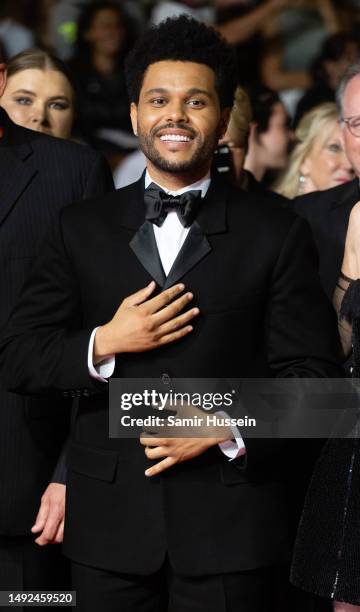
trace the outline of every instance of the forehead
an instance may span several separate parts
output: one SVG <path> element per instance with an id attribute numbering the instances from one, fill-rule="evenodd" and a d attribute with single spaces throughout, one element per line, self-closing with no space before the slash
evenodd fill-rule
<path id="1" fill-rule="evenodd" d="M 215 84 L 215 74 L 213 70 L 206 65 L 194 62 L 172 61 L 160 61 L 152 64 L 148 67 L 145 73 L 141 90 L 141 94 L 145 94 L 148 90 L 159 88 L 165 89 L 171 92 L 185 92 L 191 89 L 198 88 L 207 92 L 212 96 L 216 95 Z"/>
<path id="2" fill-rule="evenodd" d="M 27 69 L 16 73 L 9 78 L 7 84 L 7 89 L 14 91 L 18 89 L 27 89 L 37 93 L 53 95 L 69 95 L 71 91 L 71 87 L 66 77 L 61 72 L 53 70 Z"/>
<path id="3" fill-rule="evenodd" d="M 345 89 L 343 96 L 343 110 L 345 116 L 351 116 L 360 115 L 360 75 L 356 75 L 348 84 Z"/>

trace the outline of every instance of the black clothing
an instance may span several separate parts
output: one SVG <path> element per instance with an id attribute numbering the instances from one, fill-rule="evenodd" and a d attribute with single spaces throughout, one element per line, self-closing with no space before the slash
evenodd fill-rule
<path id="1" fill-rule="evenodd" d="M 319 252 L 319 271 L 321 280 L 328 297 L 332 299 L 341 268 L 343 257 L 349 216 L 352 208 L 360 199 L 359 178 L 350 182 L 328 190 L 315 192 L 296 198 L 293 202 L 295 212 L 308 221 L 313 231 L 313 236 Z"/>
<path id="2" fill-rule="evenodd" d="M 221 575 L 192 577 L 179 575 L 165 562 L 163 567 L 157 572 L 148 576 L 131 575 L 112 573 L 76 563 L 72 563 L 72 573 L 73 587 L 77 592 L 77 612 L 119 612 L 206 612 L 291 612 L 315 612 L 316 608 L 310 602 L 307 594 L 297 590 L 298 604 L 294 606 L 290 584 L 288 592 L 284 585 L 288 575 L 288 568 L 264 568 L 242 572 Z"/>
<path id="3" fill-rule="evenodd" d="M 4 111 L 0 108 L 0 126 L 5 130 L 0 142 L 0 274 L 1 281 L 0 326 L 4 325 L 18 300 L 23 284 L 33 263 L 44 235 L 62 206 L 113 189 L 112 177 L 109 170 L 98 154 L 88 148 L 22 128 L 12 123 Z M 69 584 L 65 563 L 58 546 L 43 549 L 33 542 L 35 538 L 30 532 L 40 506 L 41 496 L 51 480 L 62 447 L 69 430 L 68 407 L 60 398 L 31 398 L 8 393 L 1 384 L 0 395 L 0 590 L 27 589 L 56 589 Z"/>
<path id="4" fill-rule="evenodd" d="M 4 334 L 1 353 L 2 372 L 8 388 L 26 393 L 78 395 L 79 406 L 69 458 L 67 505 L 64 551 L 74 561 L 117 572 L 148 574 L 161 568 L 166 552 L 175 571 L 192 576 L 241 571 L 282 562 L 289 555 L 287 504 L 281 483 L 283 470 L 292 459 L 276 458 L 277 441 L 246 440 L 247 456 L 245 472 L 242 457 L 229 463 L 217 447 L 191 461 L 179 464 L 156 479 L 146 479 L 143 474 L 149 462 L 136 439 L 108 439 L 108 385 L 94 380 L 88 373 L 87 354 L 92 328 L 111 319 L 122 299 L 155 279 L 160 287 L 166 288 L 181 280 L 194 295 L 201 314 L 190 336 L 160 349 L 116 358 L 115 377 L 160 377 L 165 371 L 172 377 L 339 376 L 336 318 L 319 286 L 312 244 L 306 224 L 286 210 L 269 206 L 266 201 L 232 188 L 219 179 L 213 179 L 198 216 L 167 279 L 163 276 L 153 234 L 144 228 L 143 179 L 106 197 L 63 210 L 36 264 L 21 301 Z M 191 521 L 184 521 L 191 504 Z M 46 292 L 46 308 L 41 297 Z"/>
<path id="5" fill-rule="evenodd" d="M 296 586 L 321 596 L 356 605 L 360 605 L 360 584 L 359 580 L 360 558 L 360 420 L 352 426 L 346 439 L 330 439 L 324 448 L 315 470 L 306 499 L 295 548 L 291 576 L 291 580 Z M 352 329 L 343 325 L 341 333 L 344 350 L 346 355 L 350 352 L 352 342 L 353 375 L 357 384 L 360 371 L 360 279 L 349 284 L 342 275 L 336 290 L 335 302 L 341 318 L 352 321 Z M 345 286 L 348 287 L 344 297 Z"/>
<path id="6" fill-rule="evenodd" d="M 120 65 L 111 75 L 105 76 L 98 72 L 93 66 L 80 61 L 74 60 L 69 64 L 76 84 L 77 102 L 77 117 L 75 127 L 77 132 L 92 146 L 105 152 L 109 150 L 110 145 L 106 142 L 106 138 L 101 136 L 98 130 L 105 129 L 119 130 L 131 136 L 133 134 L 129 114 L 129 101 L 126 86 L 124 68 Z M 119 149 L 128 150 L 134 148 L 127 145 L 125 140 L 124 145 Z"/>

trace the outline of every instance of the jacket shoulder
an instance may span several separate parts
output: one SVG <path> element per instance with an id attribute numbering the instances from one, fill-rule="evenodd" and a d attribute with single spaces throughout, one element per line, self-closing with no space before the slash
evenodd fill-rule
<path id="1" fill-rule="evenodd" d="M 322 191 L 318 191 L 295 198 L 292 203 L 292 207 L 295 212 L 301 216 L 310 220 L 324 213 L 332 203 L 343 203 L 352 201 L 356 202 L 359 197 L 359 192 L 358 179 L 345 184 L 340 185 L 336 187 Z"/>

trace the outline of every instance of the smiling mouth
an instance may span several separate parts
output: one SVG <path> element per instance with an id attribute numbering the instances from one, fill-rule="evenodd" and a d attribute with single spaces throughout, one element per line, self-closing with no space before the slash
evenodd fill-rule
<path id="1" fill-rule="evenodd" d="M 176 134 L 165 134 L 161 136 L 160 135 L 160 140 L 166 142 L 189 142 L 193 139 L 192 138 L 188 136 Z"/>

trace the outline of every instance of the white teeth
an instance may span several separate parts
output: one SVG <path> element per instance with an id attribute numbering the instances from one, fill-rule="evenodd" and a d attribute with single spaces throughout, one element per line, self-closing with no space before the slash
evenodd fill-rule
<path id="1" fill-rule="evenodd" d="M 191 139 L 188 137 L 183 135 L 171 134 L 168 134 L 160 136 L 160 139 L 163 141 L 172 141 L 185 142 L 189 142 Z"/>

